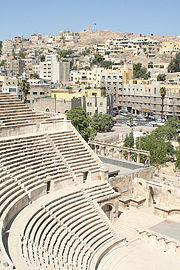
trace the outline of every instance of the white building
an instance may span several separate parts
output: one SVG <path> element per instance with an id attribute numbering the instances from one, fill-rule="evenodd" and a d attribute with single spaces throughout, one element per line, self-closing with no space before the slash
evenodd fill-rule
<path id="1" fill-rule="evenodd" d="M 70 73 L 70 63 L 68 62 L 64 62 L 60 61 L 58 55 L 47 55 L 45 59 L 45 62 L 40 62 L 39 67 L 39 77 L 42 79 L 50 81 L 54 83 L 62 83 L 64 84 L 68 82 L 69 81 Z M 36 65 L 36 69 L 38 72 L 38 69 Z"/>

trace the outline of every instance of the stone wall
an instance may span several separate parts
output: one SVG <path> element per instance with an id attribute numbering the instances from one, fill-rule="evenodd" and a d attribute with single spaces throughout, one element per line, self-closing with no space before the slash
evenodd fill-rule
<path id="1" fill-rule="evenodd" d="M 109 182 L 113 188 L 114 188 L 119 192 L 123 193 L 124 194 L 132 194 L 134 190 L 134 178 L 141 178 L 145 179 L 144 181 L 152 179 L 154 170 L 153 166 L 148 168 L 143 168 L 129 174 L 117 176 L 109 179 Z"/>
<path id="2" fill-rule="evenodd" d="M 16 136 L 35 133 L 35 134 L 41 132 L 50 132 L 55 130 L 59 131 L 60 130 L 72 130 L 72 128 L 71 121 L 65 120 L 60 120 L 54 121 L 54 118 L 52 121 L 50 120 L 47 122 L 25 125 L 18 126 L 12 127 L 6 127 L 0 128 L 0 137 L 3 137 Z"/>

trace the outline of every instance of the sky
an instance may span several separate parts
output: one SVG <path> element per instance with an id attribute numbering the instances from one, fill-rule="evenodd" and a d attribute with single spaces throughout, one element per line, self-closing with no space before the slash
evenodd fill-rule
<path id="1" fill-rule="evenodd" d="M 180 8 L 180 0 L 149 0 L 151 1 L 143 0 L 67 0 L 1 0 L 0 9 L 0 40 L 4 40 L 12 38 L 16 36 L 23 36 L 27 38 L 34 33 L 43 35 L 57 34 L 61 30 L 70 30 L 74 32 L 79 32 L 85 30 L 95 22 L 98 30 L 111 30 L 117 32 L 132 32 L 130 33 L 149 35 L 147 34 L 162 35 L 171 35 L 176 36 L 180 35 L 180 18 L 179 14 Z"/>

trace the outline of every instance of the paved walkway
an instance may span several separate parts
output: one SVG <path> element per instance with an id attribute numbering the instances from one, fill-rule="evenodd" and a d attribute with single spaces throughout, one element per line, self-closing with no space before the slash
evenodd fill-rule
<path id="1" fill-rule="evenodd" d="M 119 169 L 119 171 L 118 175 L 122 175 L 127 174 L 134 172 L 134 170 L 118 166 L 106 163 L 103 163 L 105 168 L 107 168 L 109 171 L 110 172 L 118 171 Z"/>
<path id="2" fill-rule="evenodd" d="M 180 256 L 174 255 L 176 254 L 165 253 L 161 251 L 157 248 L 154 248 L 140 240 L 137 240 L 132 242 L 125 246 L 117 247 L 117 250 L 113 250 L 108 254 L 104 258 L 100 264 L 98 269 L 103 270 L 122 270 L 120 269 L 129 270 L 180 270 Z"/>
<path id="3" fill-rule="evenodd" d="M 180 256 L 174 254 L 163 252 L 159 249 L 151 246 L 150 244 L 140 240 L 136 228 L 148 228 L 146 229 L 159 228 L 162 234 L 165 229 L 164 224 L 169 225 L 165 230 L 172 231 L 177 235 L 179 235 L 180 228 L 180 224 L 170 221 L 161 218 L 153 214 L 153 208 L 140 208 L 138 209 L 122 210 L 122 213 L 119 218 L 113 225 L 119 230 L 121 236 L 125 236 L 127 240 L 127 246 L 118 247 L 107 254 L 104 258 L 100 265 L 100 270 L 118 270 L 122 269 L 131 270 L 180 270 Z M 171 224 L 174 227 L 170 227 Z"/>
<path id="4" fill-rule="evenodd" d="M 169 220 L 166 220 L 150 228 L 151 230 L 156 232 L 167 236 L 175 239 L 180 240 L 180 223 L 173 222 Z"/>
<path id="5" fill-rule="evenodd" d="M 115 227 L 121 232 L 122 232 L 122 236 L 124 235 L 127 239 L 128 240 L 132 240 L 137 238 L 138 236 L 138 234 L 136 230 L 138 228 L 147 228 L 147 229 L 163 221 L 163 219 L 153 214 L 153 208 L 140 208 L 138 209 L 122 210 L 122 213 L 119 218 L 114 224 Z"/>

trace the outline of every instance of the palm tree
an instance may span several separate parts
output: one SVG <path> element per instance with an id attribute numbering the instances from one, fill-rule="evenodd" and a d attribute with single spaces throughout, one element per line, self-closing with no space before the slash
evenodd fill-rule
<path id="1" fill-rule="evenodd" d="M 24 103 L 28 102 L 27 101 L 27 96 L 30 89 L 30 86 L 28 81 L 27 80 L 23 80 L 21 84 L 22 91 Z"/>
<path id="2" fill-rule="evenodd" d="M 160 90 L 161 97 L 162 101 L 162 106 L 161 104 L 162 108 L 162 114 L 161 118 L 163 118 L 163 114 L 164 110 L 163 111 L 164 105 L 164 100 L 166 93 L 166 88 L 165 87 L 161 87 Z"/>
<path id="3" fill-rule="evenodd" d="M 129 119 L 130 127 L 134 126 L 133 125 L 133 117 L 130 117 Z"/>

